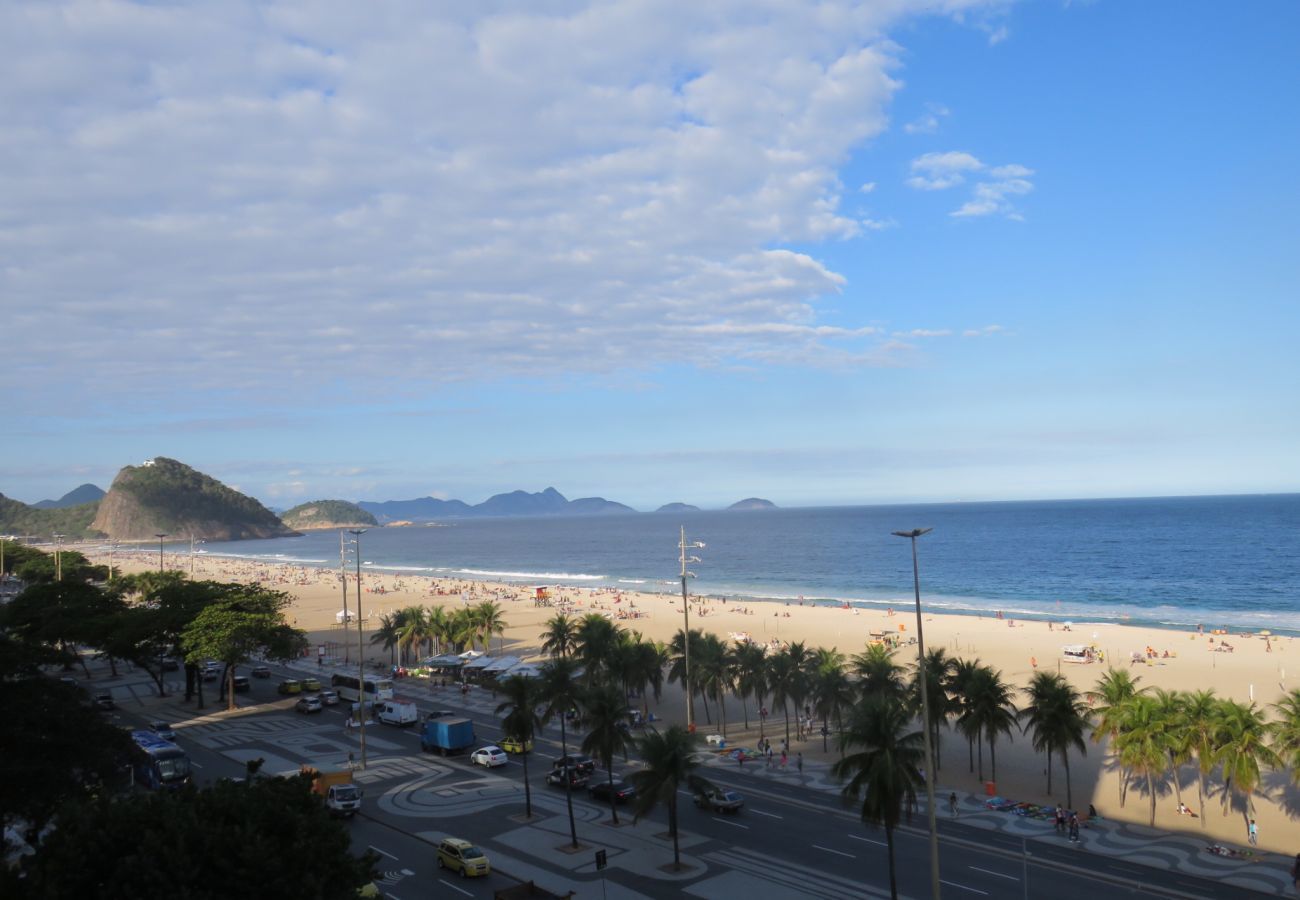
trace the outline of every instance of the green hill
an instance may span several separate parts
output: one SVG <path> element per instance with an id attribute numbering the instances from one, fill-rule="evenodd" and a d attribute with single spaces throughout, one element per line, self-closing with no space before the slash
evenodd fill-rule
<path id="1" fill-rule="evenodd" d="M 290 528 L 297 530 L 323 529 L 362 525 L 367 526 L 377 526 L 378 522 L 374 516 L 355 504 L 339 500 L 320 500 L 298 505 L 281 514 L 281 520 Z"/>
<path id="2" fill-rule="evenodd" d="M 117 540 L 147 540 L 162 532 L 177 538 L 188 537 L 216 541 L 274 537 L 294 533 L 259 502 L 176 460 L 159 457 L 140 466 L 127 466 L 119 472 L 106 496 L 101 500 L 92 527 Z"/>
<path id="3" fill-rule="evenodd" d="M 40 509 L 6 497 L 0 493 L 0 533 L 48 538 L 57 533 L 76 539 L 99 535 L 90 525 L 98 512 L 98 501 L 70 507 L 46 509 Z"/>

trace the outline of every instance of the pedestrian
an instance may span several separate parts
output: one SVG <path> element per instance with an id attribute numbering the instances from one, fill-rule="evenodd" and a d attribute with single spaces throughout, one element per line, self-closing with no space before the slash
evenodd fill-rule
<path id="1" fill-rule="evenodd" d="M 345 729 L 349 736 L 352 732 L 354 723 L 353 718 L 350 713 L 345 720 Z"/>
<path id="2" fill-rule="evenodd" d="M 1077 814 L 1072 812 L 1070 816 L 1069 825 L 1069 840 L 1072 842 L 1079 842 L 1079 822 Z"/>
<path id="3" fill-rule="evenodd" d="M 738 767 L 743 769 L 743 764 L 745 760 L 745 753 L 743 749 L 741 749 L 736 751 L 736 755 L 738 762 Z"/>
<path id="4" fill-rule="evenodd" d="M 354 755 L 352 751 L 349 751 L 348 756 L 348 766 L 350 771 L 354 769 L 355 767 Z"/>
<path id="5" fill-rule="evenodd" d="M 800 774 L 802 774 L 803 768 L 803 759 L 802 754 L 800 751 L 797 755 L 797 769 Z"/>
<path id="6" fill-rule="evenodd" d="M 949 802 L 950 812 L 952 817 L 955 818 L 959 816 L 958 805 L 958 799 L 955 791 L 950 793 Z"/>
<path id="7" fill-rule="evenodd" d="M 1257 846 L 1258 832 L 1256 821 L 1252 818 L 1249 823 L 1248 832 L 1249 843 L 1253 846 Z"/>
<path id="8" fill-rule="evenodd" d="M 765 767 L 770 769 L 772 763 L 773 757 L 773 752 L 770 743 L 766 749 L 765 763 Z"/>
<path id="9" fill-rule="evenodd" d="M 1054 823 L 1056 834 L 1062 834 L 1065 832 L 1065 824 L 1066 822 L 1063 808 L 1058 804 L 1055 809 L 1054 814 Z"/>
<path id="10" fill-rule="evenodd" d="M 783 750 L 781 754 L 780 760 L 780 764 L 782 771 L 786 770 L 788 758 L 785 750 Z"/>
<path id="11" fill-rule="evenodd" d="M 1300 893 L 1300 853 L 1297 853 L 1291 871 L 1291 875 L 1293 879 L 1293 887 Z"/>

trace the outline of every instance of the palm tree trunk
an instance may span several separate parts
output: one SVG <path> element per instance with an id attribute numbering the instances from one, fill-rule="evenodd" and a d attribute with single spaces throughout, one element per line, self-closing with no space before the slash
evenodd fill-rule
<path id="1" fill-rule="evenodd" d="M 526 807 L 526 818 L 531 819 L 532 815 L 531 810 L 531 794 L 528 776 L 528 758 L 529 754 L 526 751 L 523 755 L 523 778 L 525 791 Z"/>
<path id="2" fill-rule="evenodd" d="M 1203 829 L 1207 827 L 1205 812 L 1204 793 L 1204 788 L 1205 776 L 1198 764 L 1198 808 L 1200 811 L 1201 822 Z"/>
<path id="3" fill-rule="evenodd" d="M 983 744 L 982 738 L 977 742 L 978 748 L 978 779 L 980 782 L 984 782 L 983 758 L 982 754 Z"/>
<path id="4" fill-rule="evenodd" d="M 1068 748 L 1062 750 L 1062 756 L 1067 788 L 1067 807 L 1073 808 L 1071 783 L 1069 762 L 1068 757 Z"/>
<path id="5" fill-rule="evenodd" d="M 613 788 L 612 758 L 611 760 L 606 760 L 608 777 L 610 805 L 613 825 L 618 826 L 619 822 L 615 794 Z"/>
<path id="6" fill-rule="evenodd" d="M 891 900 L 898 900 L 893 829 L 890 825 L 886 825 L 885 830 L 887 842 L 887 848 L 889 867 L 890 892 Z"/>
<path id="7" fill-rule="evenodd" d="M 1047 793 L 1050 797 L 1052 794 L 1052 776 L 1053 772 L 1051 747 L 1049 747 L 1046 753 L 1047 771 L 1046 769 L 1047 779 Z"/>
<path id="8" fill-rule="evenodd" d="M 579 846 L 576 834 L 576 824 L 573 812 L 572 797 L 572 787 L 570 778 L 564 777 L 565 785 L 566 802 L 570 826 L 572 846 L 575 851 Z M 560 717 L 561 727 L 562 757 L 568 757 L 567 744 L 567 732 L 563 711 Z"/>
<path id="9" fill-rule="evenodd" d="M 785 728 L 786 744 L 788 749 L 790 743 L 790 732 L 789 709 L 788 702 L 783 702 L 783 709 L 785 721 Z"/>
<path id="10" fill-rule="evenodd" d="M 1176 799 L 1180 808 L 1183 804 L 1181 793 L 1181 787 L 1179 777 L 1179 768 L 1176 764 L 1172 753 L 1170 753 L 1170 772 L 1171 772 L 1176 794 Z"/>
<path id="11" fill-rule="evenodd" d="M 1146 778 L 1147 782 L 1148 790 L 1150 797 L 1150 827 L 1154 828 L 1156 811 L 1156 796 L 1154 788 L 1154 780 L 1152 774 L 1148 771 Z"/>
<path id="12" fill-rule="evenodd" d="M 968 737 L 969 773 L 975 773 L 975 761 L 974 748 L 975 740 L 973 736 L 969 735 Z"/>
<path id="13" fill-rule="evenodd" d="M 670 831 L 673 839 L 674 855 L 674 867 L 680 870 L 680 855 L 677 822 L 677 804 L 676 793 L 675 789 L 668 803 L 669 823 Z"/>
<path id="14" fill-rule="evenodd" d="M 720 689 L 718 696 L 720 719 L 720 730 L 725 739 L 727 733 L 725 704 L 725 693 Z"/>
<path id="15" fill-rule="evenodd" d="M 996 783 L 997 779 L 996 770 L 996 743 L 991 734 L 990 739 L 991 774 L 992 781 Z"/>

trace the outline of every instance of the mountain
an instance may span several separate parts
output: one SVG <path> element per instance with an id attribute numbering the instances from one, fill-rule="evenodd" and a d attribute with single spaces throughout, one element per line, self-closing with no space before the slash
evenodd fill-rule
<path id="1" fill-rule="evenodd" d="M 74 506 L 45 509 L 25 504 L 0 494 L 0 533 L 49 538 L 56 534 L 61 534 L 73 539 L 97 536 L 90 525 L 97 514 L 98 502 L 92 502 Z"/>
<path id="2" fill-rule="evenodd" d="M 43 500 L 31 505 L 36 509 L 59 509 L 93 503 L 101 499 L 106 494 L 103 490 L 92 484 L 86 483 L 65 494 L 58 500 Z"/>
<path id="3" fill-rule="evenodd" d="M 410 500 L 377 502 L 361 501 L 356 506 L 374 515 L 382 523 L 397 521 L 421 522 L 451 518 L 586 515 L 635 512 L 631 507 L 599 497 L 583 498 L 570 501 L 551 486 L 539 493 L 530 493 L 520 490 L 494 495 L 483 502 L 472 506 L 458 500 L 439 500 L 431 497 Z"/>
<path id="4" fill-rule="evenodd" d="M 668 513 L 695 512 L 701 509 L 696 506 L 680 502 L 674 502 L 663 505 L 655 511 L 658 513 Z"/>
<path id="5" fill-rule="evenodd" d="M 120 471 L 100 503 L 92 527 L 115 540 L 152 540 L 158 532 L 178 538 L 192 536 L 197 539 L 223 541 L 291 535 L 295 533 L 259 502 L 176 460 L 158 457 L 139 466 L 127 466 Z"/>
<path id="6" fill-rule="evenodd" d="M 768 510 L 778 508 L 770 501 L 759 498 L 747 498 L 731 505 L 726 509 L 739 511 L 754 510 Z"/>
<path id="7" fill-rule="evenodd" d="M 329 529 L 362 526 L 377 526 L 378 522 L 375 517 L 355 504 L 338 500 L 321 500 L 298 505 L 284 512 L 280 517 L 287 527 L 297 530 Z"/>

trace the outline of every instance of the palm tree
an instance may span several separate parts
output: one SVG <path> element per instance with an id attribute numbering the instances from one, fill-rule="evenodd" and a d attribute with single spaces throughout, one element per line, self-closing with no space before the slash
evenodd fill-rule
<path id="1" fill-rule="evenodd" d="M 1152 696 L 1156 706 L 1156 715 L 1162 721 L 1164 728 L 1163 740 L 1168 758 L 1167 763 L 1172 779 L 1178 804 L 1182 807 L 1181 786 L 1179 776 L 1179 768 L 1191 759 L 1189 722 L 1185 713 L 1185 697 L 1181 692 L 1156 689 Z"/>
<path id="2" fill-rule="evenodd" d="M 881 643 L 867 645 L 864 652 L 855 655 L 851 661 L 852 671 L 858 676 L 860 688 L 864 694 L 870 695 L 879 694 L 902 698 L 906 690 L 903 678 L 906 669 L 894 660 L 894 650 Z"/>
<path id="3" fill-rule="evenodd" d="M 589 613 L 578 621 L 575 633 L 576 642 L 575 653 L 580 660 L 584 669 L 584 679 L 588 685 L 594 684 L 601 679 L 613 674 L 615 649 L 619 642 L 622 629 L 599 613 Z"/>
<path id="4" fill-rule="evenodd" d="M 915 804 L 918 790 L 923 784 L 920 769 L 924 761 L 924 737 L 921 731 L 909 731 L 914 717 L 900 698 L 881 693 L 866 696 L 855 709 L 840 739 L 842 750 L 862 748 L 836 761 L 831 770 L 837 777 L 849 779 L 841 793 L 853 802 L 861 799 L 860 815 L 864 823 L 882 825 L 885 830 L 888 855 L 891 897 L 897 899 L 894 832 L 900 821 L 905 806 L 910 810 Z"/>
<path id="5" fill-rule="evenodd" d="M 1016 721 L 1017 711 L 1012 699 L 1016 689 L 1003 682 L 1001 672 L 989 666 L 980 666 L 968 682 L 966 702 L 969 708 L 968 713 L 974 726 L 989 744 L 993 781 L 996 782 L 996 743 L 999 735 L 1006 735 L 1009 739 Z M 980 765 L 980 780 L 983 781 L 982 758 L 981 752 Z"/>
<path id="6" fill-rule="evenodd" d="M 755 643 L 744 643 L 737 647 L 735 653 L 735 662 L 737 691 L 742 703 L 746 731 L 749 727 L 748 718 L 747 698 L 753 696 L 761 709 L 766 692 L 766 660 L 763 648 Z M 762 737 L 763 718 L 760 718 L 760 737 Z"/>
<path id="7" fill-rule="evenodd" d="M 627 727 L 625 695 L 620 688 L 610 683 L 604 683 L 590 689 L 585 695 L 584 712 L 589 731 L 581 744 L 582 751 L 599 760 L 607 771 L 608 782 L 611 788 L 609 797 L 613 824 L 617 826 L 619 822 L 615 795 L 613 791 L 613 756 L 621 752 L 626 758 L 628 747 L 631 741 Z"/>
<path id="8" fill-rule="evenodd" d="M 446 638 L 451 643 L 460 651 L 473 648 L 478 633 L 477 626 L 470 609 L 466 607 L 461 607 L 454 610 L 448 619 Z"/>
<path id="9" fill-rule="evenodd" d="M 792 642 L 783 653 L 791 658 L 792 676 L 787 686 L 787 693 L 796 710 L 796 735 L 802 737 L 802 717 L 800 713 L 805 705 L 808 696 L 810 679 L 815 657 L 803 642 Z M 787 716 L 787 745 L 789 745 L 788 722 Z"/>
<path id="10" fill-rule="evenodd" d="M 450 619 L 444 606 L 433 606 L 427 608 L 426 619 L 428 628 L 427 635 L 432 644 L 430 649 L 432 654 L 442 654 L 442 643 L 446 640 L 450 627 Z"/>
<path id="11" fill-rule="evenodd" d="M 692 792 L 699 793 L 713 789 L 713 785 L 694 771 L 701 765 L 696 757 L 699 738 L 681 726 L 672 725 L 665 732 L 651 731 L 637 741 L 637 750 L 644 764 L 643 768 L 628 777 L 636 792 L 635 813 L 637 820 L 662 802 L 668 809 L 669 832 L 673 841 L 674 867 L 680 870 L 681 866 L 678 833 L 677 805 L 679 788 L 685 784 Z"/>
<path id="12" fill-rule="evenodd" d="M 815 657 L 815 666 L 810 685 L 814 712 L 822 719 L 823 751 L 828 750 L 829 724 L 833 717 L 839 727 L 842 711 L 852 705 L 855 695 L 854 689 L 844 669 L 845 657 L 835 649 L 818 648 Z"/>
<path id="13" fill-rule="evenodd" d="M 968 739 L 969 772 L 975 773 L 975 746 L 980 737 L 978 726 L 971 716 L 969 706 L 969 691 L 971 679 L 982 664 L 978 659 L 969 660 L 958 658 L 953 661 L 946 689 L 954 699 L 953 705 L 957 718 L 955 723 L 956 729 Z"/>
<path id="14" fill-rule="evenodd" d="M 1077 691 L 1061 675 L 1054 673 L 1036 672 L 1027 691 L 1031 702 L 1020 713 L 1026 728 L 1032 730 L 1032 743 L 1035 749 L 1044 752 L 1047 758 L 1047 793 L 1052 794 L 1052 753 L 1059 752 L 1066 773 L 1067 791 L 1067 807 L 1073 808 L 1069 761 L 1069 751 L 1072 746 L 1086 755 L 1084 731 L 1088 723 L 1089 714 Z"/>
<path id="15" fill-rule="evenodd" d="M 1145 693 L 1145 689 L 1136 688 L 1141 678 L 1133 678 L 1126 669 L 1117 670 L 1112 667 L 1099 679 L 1095 688 L 1087 693 L 1088 699 L 1096 705 L 1093 710 L 1096 723 L 1090 738 L 1095 744 L 1104 737 L 1108 739 L 1108 748 L 1116 757 L 1116 764 L 1120 771 L 1120 807 L 1124 806 L 1126 796 L 1127 774 L 1114 745 L 1120 730 L 1120 724 L 1125 714 L 1125 707 L 1134 697 Z"/>
<path id="16" fill-rule="evenodd" d="M 418 654 L 419 647 L 425 640 L 429 634 L 427 614 L 424 607 L 417 606 L 405 607 L 400 611 L 401 621 L 398 644 L 403 664 L 408 663 L 413 647 Z"/>
<path id="17" fill-rule="evenodd" d="M 1253 793 L 1261 782 L 1261 764 L 1277 768 L 1281 762 L 1267 743 L 1271 730 L 1255 703 L 1244 704 L 1238 701 L 1224 700 L 1220 702 L 1216 733 L 1218 745 L 1215 760 L 1222 768 L 1225 781 L 1223 812 L 1227 816 L 1231 793 L 1243 793 L 1246 800 L 1243 816 L 1248 819 L 1254 814 Z"/>
<path id="18" fill-rule="evenodd" d="M 568 757 L 566 715 L 578 705 L 580 691 L 576 680 L 577 662 L 568 656 L 547 661 L 540 668 L 540 694 L 545 707 L 542 715 L 543 721 L 548 723 L 558 717 L 561 731 L 562 757 Z M 576 833 L 576 825 L 573 812 L 571 782 L 565 777 L 564 782 L 571 835 L 572 847 L 576 850 L 579 846 Z"/>
<path id="19" fill-rule="evenodd" d="M 953 704 L 946 687 L 948 683 L 955 660 L 948 658 L 944 647 L 934 647 L 926 653 L 924 659 L 927 697 L 932 751 L 934 755 L 931 765 L 931 771 L 938 772 L 941 753 L 941 726 L 946 723 Z M 913 665 L 913 680 L 910 688 L 917 709 L 927 708 L 921 701 L 920 690 L 920 664 Z"/>
<path id="20" fill-rule="evenodd" d="M 504 699 L 496 708 L 496 715 L 506 714 L 501 722 L 504 733 L 517 739 L 524 749 L 523 762 L 526 809 L 526 817 L 531 819 L 531 792 L 528 775 L 528 763 L 530 754 L 527 749 L 542 725 L 542 719 L 537 710 L 543 701 L 542 686 L 538 681 L 518 675 L 503 678 L 498 689 L 504 693 Z"/>
<path id="21" fill-rule="evenodd" d="M 1271 746 L 1279 761 L 1289 769 L 1293 783 L 1300 783 L 1300 687 L 1292 690 L 1280 701 L 1271 705 L 1271 709 L 1277 714 L 1278 718 L 1270 726 Z"/>
<path id="22" fill-rule="evenodd" d="M 662 644 L 642 638 L 638 632 L 632 632 L 630 637 L 635 642 L 631 652 L 632 658 L 629 664 L 627 683 L 629 690 L 635 690 L 641 695 L 643 716 L 648 719 L 649 715 L 648 705 L 649 695 L 652 693 L 657 702 L 661 699 L 664 680 L 664 669 L 666 650 Z"/>
<path id="23" fill-rule="evenodd" d="M 789 702 L 795 690 L 794 683 L 799 676 L 795 668 L 794 661 L 788 653 L 780 652 L 768 658 L 767 679 L 774 706 L 780 704 L 784 713 L 786 740 L 788 747 L 790 734 L 789 721 Z"/>
<path id="24" fill-rule="evenodd" d="M 1118 734 L 1114 742 L 1123 770 L 1142 776 L 1146 783 L 1150 806 L 1150 825 L 1154 828 L 1157 799 L 1155 780 L 1167 773 L 1169 764 L 1166 720 L 1155 697 L 1145 694 L 1132 696 L 1122 707 L 1123 712 L 1118 723 Z"/>
<path id="25" fill-rule="evenodd" d="M 390 651 L 390 665 L 395 665 L 395 653 L 400 637 L 399 614 L 382 614 L 380 618 L 380 627 L 375 630 L 370 637 L 370 643 L 381 647 Z"/>
<path id="26" fill-rule="evenodd" d="M 572 617 L 563 613 L 558 613 L 546 622 L 545 628 L 541 634 L 542 641 L 541 650 L 553 657 L 566 657 L 571 654 L 576 644 L 577 623 Z"/>
<path id="27" fill-rule="evenodd" d="M 1215 766 L 1217 719 L 1219 703 L 1212 690 L 1200 690 L 1184 695 L 1182 711 L 1186 722 L 1184 733 L 1187 748 L 1196 757 L 1198 781 L 1198 806 L 1202 827 L 1207 828 L 1206 817 L 1204 813 L 1205 779 Z"/>
<path id="28" fill-rule="evenodd" d="M 695 677 L 705 698 L 712 696 L 718 701 L 720 716 L 720 731 L 726 737 L 726 721 L 725 698 L 734 686 L 734 656 L 730 647 L 714 634 L 710 633 L 703 636 L 700 642 L 699 655 L 695 658 Z"/>
<path id="29" fill-rule="evenodd" d="M 476 633 L 484 648 L 485 653 L 490 653 L 490 640 L 492 635 L 502 636 L 507 626 L 503 610 L 497 602 L 491 601 L 484 601 L 471 608 L 471 616 Z"/>
<path id="30" fill-rule="evenodd" d="M 674 635 L 669 647 L 670 658 L 667 678 L 669 683 L 678 682 L 686 686 L 686 637 L 680 628 Z M 698 658 L 703 633 L 698 629 L 690 629 L 690 658 Z M 693 671 L 689 687 L 691 696 L 688 700 L 692 707 L 694 695 L 700 688 L 699 680 Z M 708 716 L 706 704 L 706 718 Z"/>

